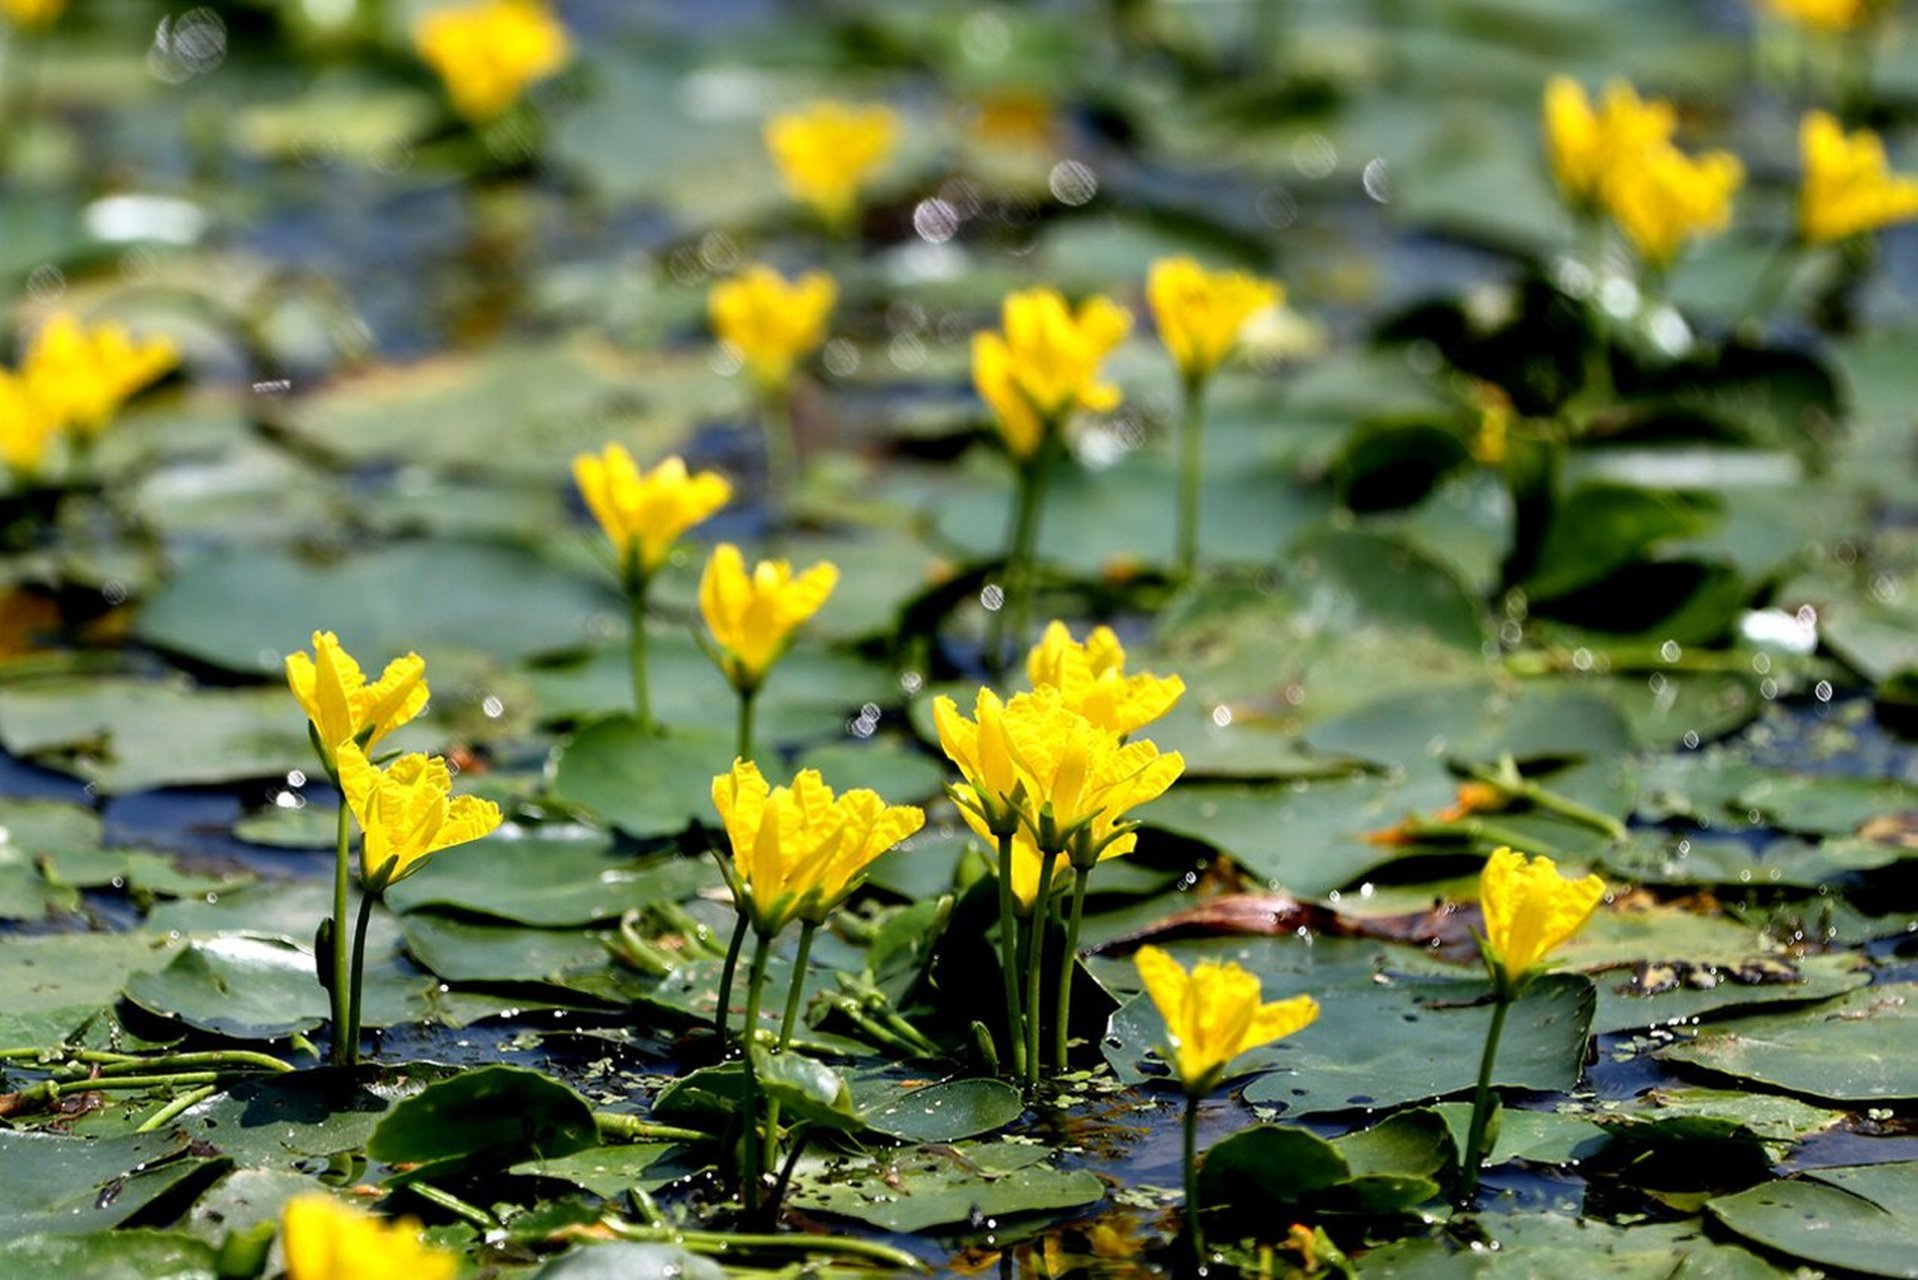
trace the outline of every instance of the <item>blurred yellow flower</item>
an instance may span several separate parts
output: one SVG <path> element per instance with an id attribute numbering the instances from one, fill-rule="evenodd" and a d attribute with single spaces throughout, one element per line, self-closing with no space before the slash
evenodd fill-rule
<path id="1" fill-rule="evenodd" d="M 1184 378 L 1190 382 L 1203 381 L 1232 353 L 1247 322 L 1255 315 L 1282 302 L 1284 293 L 1276 283 L 1236 271 L 1209 272 L 1190 257 L 1175 257 L 1154 261 L 1148 274 L 1147 295 L 1160 337 Z"/>
<path id="2" fill-rule="evenodd" d="M 44 466 L 49 445 L 58 434 L 61 424 L 58 415 L 32 392 L 23 379 L 4 369 L 0 369 L 0 460 L 15 479 L 28 479 L 37 475 Z"/>
<path id="3" fill-rule="evenodd" d="M 786 188 L 793 197 L 812 207 L 829 226 L 842 229 L 849 225 L 857 208 L 862 188 L 891 155 L 901 126 L 897 113 L 884 106 L 825 101 L 773 117 L 766 126 L 764 138 Z"/>
<path id="4" fill-rule="evenodd" d="M 1862 130 L 1848 136 L 1837 119 L 1822 110 L 1806 114 L 1799 130 L 1803 178 L 1799 207 L 1799 231 L 1808 244 L 1825 244 L 1918 216 L 1918 179 L 1890 174 L 1883 143 L 1875 132 Z"/>
<path id="5" fill-rule="evenodd" d="M 541 0 L 476 0 L 472 3 L 430 10 L 413 27 L 413 40 L 420 54 L 442 80 L 456 110 L 469 121 L 480 124 L 497 118 L 520 98 L 528 86 L 561 70 L 570 59 L 570 43 L 566 30 Z"/>
<path id="6" fill-rule="evenodd" d="M 383 888 L 416 872 L 432 854 L 452 846 L 477 840 L 493 832 L 503 819 L 496 804 L 471 796 L 452 797 L 452 775 L 444 759 L 411 752 L 382 768 L 371 763 L 360 747 L 350 742 L 340 745 L 337 755 L 341 790 L 362 831 L 362 885 Z"/>
<path id="7" fill-rule="evenodd" d="M 1687 240 L 1700 235 L 1721 231 L 1730 223 L 1733 198 L 1743 183 L 1744 168 L 1736 156 L 1719 150 L 1692 157 L 1669 145 L 1645 148 L 1634 160 L 1613 164 L 1602 191 L 1605 206 L 1647 265 L 1657 269 L 1667 267 Z"/>
<path id="8" fill-rule="evenodd" d="M 659 568 L 683 533 L 721 509 L 731 497 L 731 484 L 716 472 L 689 473 L 682 459 L 671 455 L 649 472 L 642 471 L 624 445 L 609 443 L 599 455 L 581 454 L 573 460 L 573 474 L 585 503 L 621 558 L 622 570 L 630 576 L 647 577 Z"/>
<path id="9" fill-rule="evenodd" d="M 771 666 L 783 655 L 797 627 L 818 612 L 835 587 L 840 571 L 830 562 L 819 562 L 795 577 L 789 561 L 760 561 L 749 574 L 738 547 L 721 543 L 713 552 L 699 583 L 699 604 L 704 620 L 719 650 L 718 660 L 729 681 L 742 693 L 756 691 Z"/>
<path id="10" fill-rule="evenodd" d="M 91 438 L 103 430 L 124 402 L 171 370 L 178 362 L 178 350 L 170 340 L 160 337 L 137 343 L 119 323 L 107 322 L 89 328 L 69 313 L 51 317 L 37 332 L 21 365 L 20 375 L 33 395 L 79 436 Z"/>
<path id="11" fill-rule="evenodd" d="M 336 750 L 346 742 L 368 747 L 421 713 L 429 698 L 424 661 L 414 652 L 389 662 L 378 681 L 369 685 L 358 662 L 342 648 L 335 632 L 313 632 L 313 657 L 298 651 L 284 660 L 290 690 L 310 718 L 316 745 L 329 767 L 334 767 Z"/>
<path id="12" fill-rule="evenodd" d="M 709 316 L 716 335 L 744 364 L 763 393 L 784 390 L 797 363 L 825 343 L 828 319 L 837 298 L 836 286 L 830 276 L 814 271 L 792 282 L 764 265 L 753 265 L 739 275 L 715 285 L 709 295 Z"/>
<path id="13" fill-rule="evenodd" d="M 1115 633 L 1109 627 L 1094 627 L 1083 644 L 1075 640 L 1064 622 L 1053 620 L 1029 654 L 1027 668 L 1030 681 L 1035 689 L 1050 687 L 1059 690 L 1064 705 L 1081 714 L 1100 727 L 1121 735 L 1129 734 L 1164 715 L 1184 692 L 1183 681 L 1178 676 L 1160 677 L 1143 673 L 1127 676 L 1124 670 L 1126 654 Z"/>
<path id="14" fill-rule="evenodd" d="M 1577 880 L 1566 879 L 1548 857 L 1530 858 L 1503 846 L 1492 853 L 1481 874 L 1480 899 L 1484 920 L 1484 944 L 1502 990 L 1515 991 L 1550 952 L 1570 938 L 1587 920 L 1604 897 L 1604 880 L 1593 874 Z"/>
<path id="15" fill-rule="evenodd" d="M 456 1255 L 429 1247 L 422 1241 L 420 1224 L 408 1218 L 389 1223 L 345 1204 L 332 1194 L 312 1191 L 289 1199 L 282 1210 L 281 1243 L 288 1280 L 451 1280 L 460 1270 Z"/>
<path id="16" fill-rule="evenodd" d="M 1843 32 L 1858 28 L 1872 16 L 1876 0 L 1757 0 L 1760 7 L 1776 17 L 1826 32 Z"/>
<path id="17" fill-rule="evenodd" d="M 863 872 L 875 859 L 922 828 L 925 814 L 915 806 L 889 806 L 872 790 L 854 789 L 836 797 L 816 770 L 802 770 L 789 787 L 771 788 L 755 764 L 736 759 L 729 773 L 714 777 L 711 796 L 728 834 L 735 877 L 746 898 L 742 905 L 760 934 L 771 937 L 795 917 L 818 924 L 856 887 Z"/>
<path id="18" fill-rule="evenodd" d="M 67 5 L 67 0 L 0 0 L 0 8 L 15 25 L 27 29 L 43 29 L 50 26 L 60 17 Z"/>
<path id="19" fill-rule="evenodd" d="M 1101 364 L 1130 330 L 1130 313 L 1104 296 L 1089 297 L 1075 313 L 1055 289 L 1041 288 L 1008 294 L 1003 305 L 1002 330 L 976 333 L 973 344 L 973 373 L 976 390 L 992 411 L 1009 452 L 1022 463 L 1034 457 L 1049 432 L 1058 429 L 1071 411 L 1079 406 L 1097 412 L 1110 411 L 1120 403 L 1119 389 L 1099 381 Z"/>
<path id="20" fill-rule="evenodd" d="M 1633 163 L 1641 151 L 1669 143 L 1677 124 L 1673 105 L 1662 99 L 1641 100 L 1632 85 L 1617 79 L 1607 85 L 1601 106 L 1595 107 L 1581 84 L 1568 76 L 1556 76 L 1546 85 L 1543 114 L 1548 156 L 1561 191 L 1572 204 L 1589 207 L 1600 199 L 1606 181 L 1616 165 Z"/>
<path id="21" fill-rule="evenodd" d="M 1509 455 L 1511 427 L 1515 417 L 1514 405 L 1503 389 L 1490 382 L 1478 381 L 1472 384 L 1471 395 L 1478 418 L 1477 428 L 1468 444 L 1468 451 L 1474 460 L 1488 467 L 1502 467 Z"/>
<path id="22" fill-rule="evenodd" d="M 1170 1065 L 1190 1095 L 1204 1094 L 1217 1084 L 1234 1057 L 1299 1031 L 1318 1019 L 1319 1003 L 1306 994 L 1265 1004 L 1259 977 L 1233 962 L 1200 961 L 1189 973 L 1166 951 L 1150 945 L 1139 948 L 1134 960 L 1147 993 L 1163 1019 L 1167 1028 Z"/>

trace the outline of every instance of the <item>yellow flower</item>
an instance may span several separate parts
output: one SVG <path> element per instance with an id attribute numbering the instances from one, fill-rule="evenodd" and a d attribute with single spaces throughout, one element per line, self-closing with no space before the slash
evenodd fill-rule
<path id="1" fill-rule="evenodd" d="M 35 395 L 22 379 L 0 368 L 0 459 L 15 478 L 30 478 L 37 475 L 44 465 L 48 447 L 59 431 L 60 423 L 57 414 Z"/>
<path id="2" fill-rule="evenodd" d="M 836 287 L 831 277 L 815 271 L 790 282 L 768 267 L 755 264 L 737 276 L 715 285 L 709 295 L 709 317 L 719 340 L 742 361 L 763 393 L 784 390 L 797 363 L 824 343 L 828 319 L 836 300 Z"/>
<path id="3" fill-rule="evenodd" d="M 883 106 L 857 106 L 828 101 L 774 117 L 765 128 L 765 141 L 790 195 L 814 208 L 825 222 L 836 228 L 846 227 L 854 215 L 862 187 L 891 155 L 899 130 L 898 114 Z"/>
<path id="4" fill-rule="evenodd" d="M 1161 339 L 1184 378 L 1193 383 L 1206 379 L 1232 352 L 1248 319 L 1282 301 L 1284 291 L 1274 283 L 1239 271 L 1209 272 L 1188 256 L 1154 261 L 1148 274 L 1147 295 Z"/>
<path id="5" fill-rule="evenodd" d="M 1604 896 L 1604 881 L 1594 874 L 1575 881 L 1563 877 L 1550 859 L 1540 856 L 1532 859 L 1503 846 L 1492 853 L 1482 872 L 1479 892 L 1484 920 L 1484 946 L 1501 988 L 1510 992 L 1523 985 L 1527 974 L 1585 923 Z"/>
<path id="6" fill-rule="evenodd" d="M 285 668 L 291 691 L 309 717 L 317 746 L 330 769 L 334 767 L 334 756 L 341 744 L 352 742 L 367 748 L 423 711 L 429 697 L 424 661 L 414 652 L 389 662 L 378 681 L 369 685 L 357 661 L 342 648 L 334 632 L 314 632 L 312 637 L 314 656 L 299 651 L 286 657 Z"/>
<path id="7" fill-rule="evenodd" d="M 477 0 L 473 3 L 432 10 L 420 18 L 413 28 L 413 41 L 421 56 L 441 78 L 456 110 L 471 123 L 492 121 L 514 104 L 531 83 L 558 73 L 571 58 L 567 31 L 540 0 Z"/>
<path id="8" fill-rule="evenodd" d="M 1215 1085 L 1236 1056 L 1299 1031 L 1318 1019 L 1319 1005 L 1310 995 L 1263 1004 L 1260 979 L 1233 962 L 1200 961 L 1189 973 L 1166 951 L 1148 944 L 1138 951 L 1134 960 L 1147 993 L 1166 1022 L 1170 1064 L 1190 1094 L 1202 1094 Z"/>
<path id="9" fill-rule="evenodd" d="M 716 472 L 689 473 L 679 456 L 669 456 L 649 473 L 640 470 L 626 447 L 609 443 L 600 455 L 582 454 L 574 458 L 573 471 L 580 493 L 597 522 L 620 555 L 624 573 L 648 576 L 660 567 L 681 535 L 723 507 L 733 492 L 728 481 Z"/>
<path id="10" fill-rule="evenodd" d="M 1099 381 L 1102 361 L 1130 330 L 1131 316 L 1103 295 L 1087 299 L 1074 314 L 1057 290 L 1043 288 L 1011 293 L 1003 303 L 1002 330 L 976 333 L 973 344 L 974 386 L 993 413 L 1008 450 L 1022 463 L 1036 455 L 1048 432 L 1057 429 L 1072 410 L 1081 407 L 1097 412 L 1109 411 L 1120 403 L 1119 389 Z"/>
<path id="11" fill-rule="evenodd" d="M 704 571 L 699 587 L 699 605 L 709 631 L 720 650 L 719 662 L 728 679 L 743 693 L 756 690 L 773 664 L 783 655 L 796 629 L 820 609 L 836 585 L 840 571 L 830 562 L 819 562 L 795 577 L 789 561 L 760 561 L 748 575 L 740 550 L 732 544 L 717 545 Z"/>
<path id="12" fill-rule="evenodd" d="M 337 749 L 341 789 L 362 830 L 361 868 L 363 886 L 383 888 L 417 871 L 436 851 L 485 837 L 500 825 L 502 816 L 497 804 L 471 796 L 451 797 L 452 776 L 444 759 L 416 753 L 403 755 L 384 768 L 373 765 L 359 746 L 347 741 Z"/>
<path id="13" fill-rule="evenodd" d="M 745 896 L 743 905 L 759 932 L 770 937 L 795 917 L 819 924 L 856 886 L 869 863 L 923 827 L 924 813 L 915 806 L 888 806 L 874 791 L 858 789 L 836 797 L 815 769 L 800 771 L 790 787 L 771 788 L 755 764 L 736 758 L 730 773 L 714 777 L 711 797 L 727 831 L 735 876 Z"/>
<path id="14" fill-rule="evenodd" d="M 68 0 L 0 0 L 0 8 L 15 25 L 27 29 L 43 29 L 50 26 L 60 17 L 66 6 Z"/>
<path id="15" fill-rule="evenodd" d="M 1474 460 L 1488 467 L 1501 467 L 1509 457 L 1511 427 L 1515 416 L 1514 407 L 1508 395 L 1496 384 L 1480 381 L 1472 384 L 1471 395 L 1478 417 L 1477 429 L 1468 445 L 1468 451 Z"/>
<path id="16" fill-rule="evenodd" d="M 1799 138 L 1804 175 L 1799 206 L 1799 224 L 1802 237 L 1809 244 L 1824 244 L 1918 216 L 1918 179 L 1894 176 L 1889 171 L 1883 144 L 1876 134 L 1866 129 L 1847 136 L 1839 122 L 1827 112 L 1815 111 L 1804 116 Z"/>
<path id="17" fill-rule="evenodd" d="M 948 697 L 935 702 L 935 720 L 943 746 L 966 780 L 950 790 L 974 830 L 989 838 L 1015 830 L 1011 820 L 1015 815 L 1041 853 L 1066 854 L 1080 868 L 1130 851 L 1137 840 L 1125 815 L 1166 791 L 1184 769 L 1179 753 L 1162 753 L 1150 741 L 1123 743 L 1119 734 L 1098 725 L 1067 705 L 1059 689 L 1046 687 L 1002 703 L 990 690 L 981 689 L 976 705 L 977 721 L 967 722 Z"/>
<path id="18" fill-rule="evenodd" d="M 1093 629 L 1083 644 L 1074 640 L 1064 622 L 1052 621 L 1028 657 L 1028 675 L 1033 688 L 1058 688 L 1064 704 L 1106 730 L 1125 736 L 1164 715 L 1184 692 L 1183 681 L 1178 676 L 1159 677 L 1144 673 L 1127 676 L 1124 671 L 1125 652 L 1115 633 L 1104 625 Z"/>
<path id="19" fill-rule="evenodd" d="M 303 1193 L 287 1201 L 282 1212 L 281 1242 L 288 1280 L 451 1280 L 459 1271 L 458 1259 L 453 1255 L 422 1243 L 420 1223 L 408 1218 L 389 1223 L 351 1207 L 326 1192 Z"/>
<path id="20" fill-rule="evenodd" d="M 136 343 L 122 326 L 110 321 L 88 329 L 70 314 L 60 314 L 47 321 L 36 334 L 19 371 L 31 392 L 77 434 L 87 437 L 99 434 L 126 400 L 170 371 L 178 362 L 178 349 L 164 337 Z"/>
<path id="21" fill-rule="evenodd" d="M 1874 0 L 1759 0 L 1761 7 L 1777 17 L 1819 30 L 1830 32 L 1844 32 L 1858 28 L 1873 16 Z"/>
<path id="22" fill-rule="evenodd" d="M 1669 143 L 1678 121 L 1672 104 L 1660 99 L 1641 100 L 1630 84 L 1618 79 L 1608 84 L 1601 107 L 1595 108 L 1582 86 L 1570 77 L 1556 76 L 1546 86 L 1543 111 L 1547 151 L 1555 177 L 1565 197 L 1575 205 L 1590 206 L 1597 201 L 1614 166 L 1630 163 L 1644 150 Z"/>
<path id="23" fill-rule="evenodd" d="M 1646 148 L 1634 161 L 1613 165 L 1602 190 L 1606 207 L 1647 264 L 1657 269 L 1668 265 L 1688 238 L 1723 230 L 1730 223 L 1732 199 L 1744 181 L 1742 162 L 1728 152 L 1716 151 L 1692 157 L 1669 145 Z"/>

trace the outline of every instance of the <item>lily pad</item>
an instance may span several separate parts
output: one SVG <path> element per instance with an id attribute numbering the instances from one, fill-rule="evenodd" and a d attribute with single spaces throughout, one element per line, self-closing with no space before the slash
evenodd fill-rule
<path id="1" fill-rule="evenodd" d="M 941 1082 L 912 1089 L 866 1112 L 865 1123 L 870 1130 L 907 1142 L 949 1142 L 993 1132 L 1017 1121 L 1026 1109 L 1020 1091 L 1003 1081 L 988 1079 L 963 1079 Z"/>
<path id="2" fill-rule="evenodd" d="M 1832 1001 L 1801 1010 L 1743 1018 L 1701 1030 L 1696 1037 L 1660 1051 L 1659 1057 L 1808 1097 L 1842 1103 L 1879 1105 L 1918 1098 L 1918 983 L 1889 983 L 1864 987 Z"/>
<path id="3" fill-rule="evenodd" d="M 564 1156 L 598 1146 L 598 1134 L 591 1107 L 572 1089 L 538 1072 L 519 1067 L 493 1066 L 461 1073 L 429 1085 L 414 1096 L 400 1101 L 380 1120 L 367 1141 L 367 1155 L 389 1163 L 410 1166 L 402 1180 L 415 1176 L 429 1178 L 448 1170 L 502 1169 L 529 1159 Z"/>
<path id="4" fill-rule="evenodd" d="M 652 733 L 630 717 L 616 716 L 592 724 L 556 749 L 553 766 L 553 790 L 559 798 L 583 808 L 602 821 L 636 836 L 675 834 L 695 823 L 718 824 L 710 797 L 713 778 L 729 769 L 737 746 L 731 732 L 713 729 L 674 730 L 666 734 Z"/>
<path id="5" fill-rule="evenodd" d="M 794 1207 L 852 1218 L 883 1230 L 909 1232 L 935 1227 L 1050 1213 L 1093 1203 L 1104 1197 L 1105 1185 L 1089 1171 L 1057 1169 L 1046 1147 L 1021 1144 L 964 1142 L 948 1145 L 908 1148 L 871 1158 L 809 1157 L 801 1160 L 789 1197 Z"/>
<path id="6" fill-rule="evenodd" d="M 1770 1249 L 1812 1262 L 1872 1276 L 1918 1278 L 1918 1258 L 1913 1255 L 1912 1240 L 1918 1237 L 1918 1162 L 1906 1162 L 1824 1169 L 1793 1179 L 1767 1183 L 1731 1196 L 1710 1201 L 1706 1207 L 1711 1217 L 1736 1234 Z"/>
<path id="7" fill-rule="evenodd" d="M 0 1131 L 0 1198 L 9 1208 L 0 1219 L 0 1240 L 11 1241 L 30 1236 L 82 1236 L 118 1225 L 164 1194 L 220 1168 L 225 1162 L 193 1154 L 186 1136 L 176 1131 L 111 1138 L 78 1138 L 39 1133 Z"/>

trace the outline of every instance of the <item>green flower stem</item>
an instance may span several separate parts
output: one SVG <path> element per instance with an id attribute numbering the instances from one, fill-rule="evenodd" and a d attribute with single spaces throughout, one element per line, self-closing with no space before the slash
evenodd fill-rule
<path id="1" fill-rule="evenodd" d="M 1197 1193 L 1197 1145 L 1198 1115 L 1201 1098 L 1198 1093 L 1188 1091 L 1183 1120 L 1183 1170 L 1187 1235 L 1195 1265 L 1202 1269 L 1205 1264 L 1206 1248 L 1199 1218 L 1199 1205 Z"/>
<path id="2" fill-rule="evenodd" d="M 714 1029 L 723 1046 L 729 1030 L 729 1009 L 738 962 L 748 930 L 748 917 L 742 906 L 737 910 L 735 926 L 726 953 L 718 993 L 718 1000 L 714 1021 Z"/>
<path id="3" fill-rule="evenodd" d="M 746 1018 L 742 1031 L 742 1041 L 745 1082 L 743 1114 L 747 1126 L 743 1139 L 744 1165 L 742 1177 L 742 1198 L 748 1214 L 755 1214 L 759 1206 L 762 1145 L 755 1130 L 758 1107 L 758 1086 L 750 1048 L 756 1042 L 767 963 L 770 955 L 769 938 L 764 932 L 756 934 L 754 951 L 749 970 Z"/>
<path id="4" fill-rule="evenodd" d="M 176 1097 L 161 1107 L 136 1127 L 135 1133 L 145 1133 L 157 1131 L 194 1106 L 217 1093 L 220 1086 L 209 1084 L 189 1091 Z"/>
<path id="5" fill-rule="evenodd" d="M 449 1192 L 424 1181 L 413 1181 L 405 1184 L 407 1189 L 430 1203 L 480 1228 L 482 1232 L 498 1231 L 502 1225 L 494 1215 Z"/>
<path id="6" fill-rule="evenodd" d="M 790 501 L 800 486 L 800 464 L 789 387 L 780 386 L 761 389 L 760 412 L 766 457 L 768 493 L 775 508 L 790 516 Z"/>
<path id="7" fill-rule="evenodd" d="M 347 1027 L 348 1058 L 345 1065 L 352 1066 L 358 1064 L 361 1027 L 362 1001 L 365 945 L 373 907 L 380 895 L 363 890 L 353 938 L 351 957 L 351 972 Z"/>
<path id="8" fill-rule="evenodd" d="M 1013 658 L 1008 648 L 1020 645 L 1026 637 L 1033 584 L 1035 553 L 1042 507 L 1056 455 L 1060 448 L 1061 423 L 1044 423 L 1040 443 L 1033 456 L 1019 465 L 1014 516 L 1005 563 L 1004 597 L 993 618 L 987 661 L 995 676 L 1003 676 Z"/>
<path id="9" fill-rule="evenodd" d="M 1067 927 L 1065 949 L 1060 963 L 1054 1032 L 1055 1065 L 1062 1071 L 1068 1068 L 1071 991 L 1077 964 L 1080 929 L 1089 872 L 1088 868 L 1076 872 L 1072 893 L 1072 900 Z"/>
<path id="10" fill-rule="evenodd" d="M 1025 1070 L 1025 1029 L 1017 973 L 1017 931 L 1012 873 L 1014 834 L 1009 833 L 998 836 L 998 885 L 1000 944 L 1008 1035 L 1011 1047 L 1010 1064 L 1013 1076 L 1023 1077 Z"/>
<path id="11" fill-rule="evenodd" d="M 635 715 L 641 728 L 650 731 L 655 727 L 650 704 L 646 623 L 649 577 L 642 573 L 629 573 L 627 590 L 630 621 L 629 648 Z M 630 554 L 636 558 L 636 550 Z"/>
<path id="12" fill-rule="evenodd" d="M 174 1054 L 143 1058 L 133 1055 L 110 1055 L 102 1053 L 72 1054 L 71 1061 L 98 1063 L 102 1075 L 139 1074 L 158 1068 L 172 1070 L 201 1068 L 251 1068 L 276 1073 L 289 1073 L 295 1069 L 288 1063 L 265 1054 L 242 1050 L 221 1050 Z"/>
<path id="13" fill-rule="evenodd" d="M 1517 774 L 1514 766 L 1509 770 L 1474 769 L 1470 775 L 1477 780 L 1488 783 L 1511 796 L 1525 801 L 1534 807 L 1557 815 L 1577 824 L 1588 827 L 1612 840 L 1623 840 L 1628 833 L 1624 824 L 1616 819 Z"/>
<path id="14" fill-rule="evenodd" d="M 778 1051 L 782 1053 L 789 1049 L 799 1016 L 805 973 L 818 923 L 806 919 L 801 926 L 801 933 L 786 997 L 777 1044 Z M 778 1100 L 774 1099 L 768 1104 L 765 1127 L 765 1168 L 771 1169 L 777 1166 L 780 1107 Z"/>
<path id="15" fill-rule="evenodd" d="M 1044 941 L 1049 905 L 1049 896 L 1054 868 L 1059 854 L 1042 852 L 1042 863 L 1032 915 L 1030 947 L 1027 966 L 1025 1007 L 1027 1011 L 1026 1078 L 1029 1087 L 1036 1086 L 1041 1054 L 1041 1031 L 1038 1011 L 1041 1005 L 1041 982 L 1044 957 Z"/>
<path id="16" fill-rule="evenodd" d="M 702 1131 L 646 1121 L 628 1114 L 611 1112 L 594 1112 L 594 1120 L 601 1139 L 611 1138 L 634 1142 L 697 1142 L 712 1141 L 713 1135 Z"/>
<path id="17" fill-rule="evenodd" d="M 1176 555 L 1177 574 L 1180 580 L 1190 580 L 1196 570 L 1198 554 L 1199 514 L 1202 484 L 1204 399 L 1207 381 L 1203 375 L 1189 375 L 1183 381 L 1183 416 L 1180 434 L 1180 466 Z"/>
<path id="18" fill-rule="evenodd" d="M 868 1260 L 896 1268 L 925 1272 L 925 1263 L 908 1252 L 880 1242 L 819 1234 L 734 1233 L 681 1229 L 668 1226 L 643 1226 L 608 1216 L 601 1224 L 620 1240 L 672 1244 L 692 1252 L 729 1256 L 748 1251 L 831 1255 Z"/>
<path id="19" fill-rule="evenodd" d="M 353 1059 L 347 1038 L 347 1030 L 350 1017 L 350 984 L 349 959 L 344 937 L 344 930 L 348 906 L 348 892 L 351 873 L 349 808 L 342 790 L 336 824 L 336 853 L 333 904 L 333 977 L 331 998 L 333 1042 L 331 1048 L 331 1060 L 334 1066 L 350 1065 Z"/>
<path id="20" fill-rule="evenodd" d="M 1492 1102 L 1491 1082 L 1497 1053 L 1507 1015 L 1516 996 L 1494 976 L 1495 1005 L 1482 1056 L 1463 1157 L 1457 1204 L 1461 1210 L 1469 1208 L 1476 1193 L 1481 1165 L 1489 1152 L 1485 1150 L 1485 1138 Z"/>
<path id="21" fill-rule="evenodd" d="M 238 1075 L 243 1079 L 245 1073 L 202 1071 L 135 1076 L 101 1077 L 70 1081 L 45 1080 L 15 1094 L 10 1114 L 26 1114 L 49 1108 L 62 1097 L 77 1093 L 117 1091 L 137 1091 L 218 1085 Z"/>
<path id="22" fill-rule="evenodd" d="M 738 696 L 736 754 L 739 759 L 750 761 L 754 760 L 754 709 L 759 687 L 755 686 L 750 688 L 739 688 Z"/>

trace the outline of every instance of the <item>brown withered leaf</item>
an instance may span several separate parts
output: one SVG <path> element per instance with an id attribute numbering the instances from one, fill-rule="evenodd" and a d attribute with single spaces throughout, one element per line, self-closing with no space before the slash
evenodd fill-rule
<path id="1" fill-rule="evenodd" d="M 1098 950 L 1126 949 L 1145 942 L 1186 935 L 1236 935 L 1274 936 L 1304 931 L 1325 936 L 1368 938 L 1437 947 L 1443 952 L 1472 953 L 1476 948 L 1469 929 L 1475 913 L 1452 904 L 1437 901 L 1428 912 L 1358 917 L 1343 915 L 1322 904 L 1303 902 L 1284 894 L 1227 894 L 1169 915 L 1135 932 L 1105 941 Z"/>

